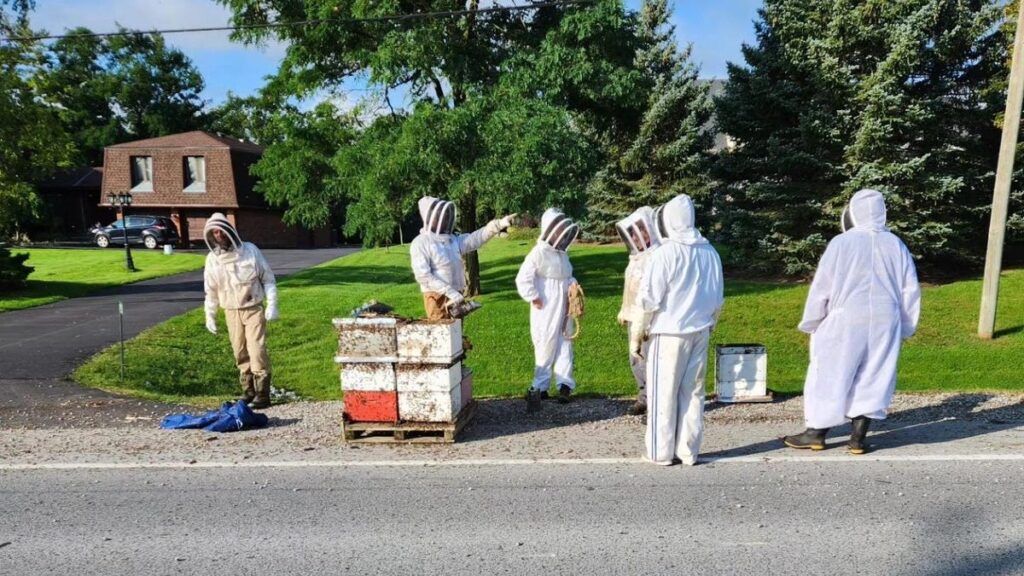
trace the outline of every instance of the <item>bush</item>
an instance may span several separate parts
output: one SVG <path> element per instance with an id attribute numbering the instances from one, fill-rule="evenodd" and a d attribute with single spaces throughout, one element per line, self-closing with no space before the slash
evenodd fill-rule
<path id="1" fill-rule="evenodd" d="M 533 227 L 523 228 L 513 227 L 508 230 L 507 239 L 511 241 L 535 241 L 539 238 L 540 232 L 539 228 Z"/>
<path id="2" fill-rule="evenodd" d="M 4 245 L 0 245 L 0 292 L 22 287 L 25 285 L 27 277 L 35 268 L 25 265 L 25 261 L 29 258 L 29 254 L 12 254 L 9 248 Z"/>

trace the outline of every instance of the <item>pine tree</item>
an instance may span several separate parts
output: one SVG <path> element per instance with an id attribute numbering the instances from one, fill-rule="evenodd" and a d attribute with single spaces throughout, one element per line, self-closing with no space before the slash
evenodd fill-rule
<path id="1" fill-rule="evenodd" d="M 661 204 L 680 192 L 690 194 L 701 208 L 708 205 L 708 155 L 713 143 L 713 135 L 709 125 L 714 111 L 708 83 L 698 79 L 698 69 L 690 62 L 690 49 L 681 50 L 676 42 L 674 28 L 669 22 L 671 13 L 666 0 L 648 0 L 641 9 L 639 35 L 645 47 L 637 53 L 637 65 L 652 87 L 638 130 L 622 151 L 594 177 L 589 186 L 589 211 L 585 228 L 590 238 L 605 239 L 614 237 L 614 223 L 640 206 Z"/>
<path id="2" fill-rule="evenodd" d="M 997 96 L 992 84 L 1000 77 L 1006 47 L 999 38 L 1000 3 L 992 0 L 902 0 L 898 2 L 768 0 L 759 15 L 756 46 L 744 46 L 745 67 L 730 65 L 727 92 L 718 102 L 719 127 L 739 144 L 718 163 L 715 174 L 725 184 L 719 191 L 727 240 L 735 257 L 758 270 L 796 274 L 811 272 L 827 240 L 838 232 L 838 217 L 852 192 L 870 186 L 887 194 L 890 227 L 904 238 L 913 252 L 926 263 L 977 263 L 998 144 L 995 116 Z"/>

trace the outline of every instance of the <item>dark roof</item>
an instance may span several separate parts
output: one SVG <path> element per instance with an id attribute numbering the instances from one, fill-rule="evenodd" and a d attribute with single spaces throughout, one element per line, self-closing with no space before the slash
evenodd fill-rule
<path id="1" fill-rule="evenodd" d="M 725 91 L 727 80 L 712 78 L 700 79 L 699 82 L 709 85 L 709 94 L 713 97 L 721 96 Z"/>
<path id="2" fill-rule="evenodd" d="M 257 154 L 262 154 L 263 148 L 253 143 L 217 134 L 213 134 L 203 131 L 194 131 L 122 143 L 111 146 L 107 148 L 127 149 L 138 148 L 224 148 Z"/>
<path id="3" fill-rule="evenodd" d="M 38 189 L 48 191 L 68 191 L 99 190 L 102 183 L 103 167 L 83 167 L 59 172 L 48 179 L 38 183 Z"/>

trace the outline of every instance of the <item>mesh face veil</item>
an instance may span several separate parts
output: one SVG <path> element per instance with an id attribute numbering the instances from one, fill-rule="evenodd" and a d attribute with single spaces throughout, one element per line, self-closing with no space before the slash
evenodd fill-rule
<path id="1" fill-rule="evenodd" d="M 216 213 L 208 219 L 204 229 L 204 238 L 209 249 L 214 252 L 219 254 L 227 252 L 239 250 L 242 243 L 238 232 L 222 214 Z"/>
<path id="2" fill-rule="evenodd" d="M 545 229 L 542 233 L 541 240 L 545 242 L 552 247 L 561 251 L 567 251 L 568 247 L 575 241 L 579 234 L 579 227 L 567 216 L 563 214 L 559 214 Z"/>
<path id="3" fill-rule="evenodd" d="M 429 231 L 436 234 L 450 234 L 454 231 L 455 217 L 455 205 L 451 202 L 440 200 L 434 200 L 428 212 L 426 226 Z"/>
<path id="4" fill-rule="evenodd" d="M 663 205 L 654 210 L 654 216 L 655 224 L 659 241 L 663 241 L 669 237 L 664 218 L 664 205 Z"/>
<path id="5" fill-rule="evenodd" d="M 616 229 L 629 251 L 631 255 L 647 252 L 658 245 L 660 241 L 658 236 L 654 229 L 654 225 L 651 217 L 654 212 L 648 207 L 642 207 L 631 214 L 616 224 Z"/>
<path id="6" fill-rule="evenodd" d="M 842 215 L 841 222 L 842 231 L 845 232 L 855 227 L 856 225 L 849 203 L 844 210 Z"/>
<path id="7" fill-rule="evenodd" d="M 553 247 L 560 251 L 566 252 L 570 246 L 579 237 L 579 228 L 575 223 L 571 223 L 556 239 L 553 245 Z"/>

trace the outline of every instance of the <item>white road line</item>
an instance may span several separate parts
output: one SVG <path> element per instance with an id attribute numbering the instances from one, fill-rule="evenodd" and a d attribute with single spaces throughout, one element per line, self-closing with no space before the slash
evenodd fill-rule
<path id="1" fill-rule="evenodd" d="M 461 467 L 547 465 L 651 465 L 643 459 L 639 458 L 523 459 L 479 459 L 350 461 L 338 460 L 316 461 L 253 461 L 241 462 L 215 461 L 190 463 L 180 462 L 89 462 L 0 464 L 0 471 L 49 470 L 161 469 L 226 468 L 362 468 L 385 467 Z M 791 463 L 811 464 L 820 463 L 895 462 L 1024 462 L 1024 454 L 963 454 L 900 455 L 890 454 L 886 455 L 842 456 L 730 456 L 705 458 L 700 460 L 700 464 L 758 464 Z"/>

